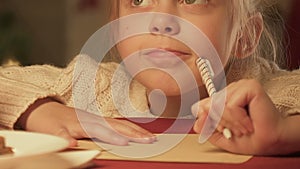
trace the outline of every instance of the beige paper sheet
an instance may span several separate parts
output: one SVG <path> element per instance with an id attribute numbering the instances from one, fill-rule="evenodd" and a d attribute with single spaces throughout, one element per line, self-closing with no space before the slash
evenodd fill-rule
<path id="1" fill-rule="evenodd" d="M 236 164 L 243 163 L 249 160 L 252 156 L 237 155 L 223 151 L 209 143 L 201 144 L 197 143 L 199 135 L 193 134 L 183 135 L 171 134 L 158 135 L 158 141 L 153 144 L 139 144 L 133 143 L 128 146 L 116 146 L 100 143 L 101 147 L 97 144 L 91 141 L 83 140 L 79 141 L 79 149 L 95 149 L 102 150 L 101 154 L 96 159 L 118 160 L 139 161 L 167 162 L 178 162 L 205 163 L 227 163 Z M 145 158 L 128 158 L 133 157 L 136 153 L 141 154 L 141 157 L 145 157 L 149 154 L 143 154 L 146 152 L 152 152 L 158 154 L 154 156 Z M 174 147 L 172 146 L 172 142 L 177 139 L 184 139 Z M 162 151 L 164 147 L 168 147 L 172 147 L 167 151 Z M 125 152 L 125 156 L 121 153 Z M 159 149 L 159 151 L 153 151 Z M 178 136 L 182 138 L 178 138 Z M 161 152 L 163 153 L 156 153 Z M 119 155 L 122 154 L 122 156 Z"/>

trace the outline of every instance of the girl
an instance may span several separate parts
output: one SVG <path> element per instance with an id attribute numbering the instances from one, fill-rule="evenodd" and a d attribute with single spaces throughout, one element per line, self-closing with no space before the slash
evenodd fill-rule
<path id="1" fill-rule="evenodd" d="M 298 133 L 300 105 L 298 100 L 300 93 L 298 82 L 300 78 L 300 71 L 288 72 L 280 69 L 273 61 L 268 61 L 269 57 L 275 58 L 280 56 L 279 48 L 280 44 L 272 30 L 274 25 L 269 14 L 272 10 L 271 0 L 119 0 L 114 0 L 112 4 L 112 19 L 144 12 L 161 12 L 180 17 L 192 23 L 207 36 L 217 52 L 225 71 L 228 85 L 223 91 L 227 92 L 224 115 L 216 131 L 209 140 L 214 144 L 231 152 L 245 154 L 266 155 L 291 153 L 300 150 L 299 143 L 300 137 Z M 123 145 L 130 141 L 149 143 L 155 141 L 155 137 L 150 133 L 128 122 L 116 120 L 110 117 L 120 117 L 112 97 L 110 82 L 119 64 L 114 63 L 101 63 L 95 81 L 96 98 L 93 100 L 106 118 L 105 119 L 120 135 L 111 130 L 101 117 L 82 111 L 75 112 L 72 93 L 73 74 L 78 57 L 65 69 L 61 69 L 49 66 L 34 66 L 22 68 L 16 67 L 1 69 L 0 96 L 2 105 L 0 123 L 3 128 L 19 128 L 58 135 L 70 139 L 70 145 L 75 145 L 78 138 L 95 137 L 110 143 Z M 195 63 L 198 56 L 187 46 L 179 41 L 172 38 L 182 30 L 178 20 L 167 17 L 156 17 L 148 24 L 150 34 L 131 37 L 117 44 L 116 48 L 120 57 L 124 60 L 133 53 L 147 48 L 159 48 L 176 56 L 189 67 L 197 83 L 201 101 L 192 108 L 193 114 L 198 117 L 194 127 L 196 132 L 200 132 L 208 115 L 210 103 L 208 96 Z M 154 107 L 149 108 L 147 96 L 156 88 L 164 92 L 167 102 L 160 116 L 169 117 L 178 117 L 181 100 L 180 89 L 174 80 L 161 71 L 149 69 L 138 73 L 130 85 L 130 99 L 134 107 L 142 111 L 151 109 L 153 114 L 157 114 Z M 234 137 L 227 141 L 220 133 L 224 127 L 231 129 Z M 87 135 L 79 122 L 85 123 L 91 135 Z"/>

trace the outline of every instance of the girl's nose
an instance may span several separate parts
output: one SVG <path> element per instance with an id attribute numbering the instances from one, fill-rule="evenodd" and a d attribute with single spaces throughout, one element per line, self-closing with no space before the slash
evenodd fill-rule
<path id="1" fill-rule="evenodd" d="M 156 14 L 153 18 L 149 26 L 149 31 L 154 34 L 158 34 L 173 35 L 177 35 L 180 31 L 180 26 L 177 19 L 173 16 L 168 14 Z"/>

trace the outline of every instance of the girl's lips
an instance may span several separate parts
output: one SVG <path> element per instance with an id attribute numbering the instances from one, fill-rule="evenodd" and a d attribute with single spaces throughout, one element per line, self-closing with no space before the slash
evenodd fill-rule
<path id="1" fill-rule="evenodd" d="M 144 61 L 149 64 L 150 62 L 151 66 L 161 68 L 168 68 L 175 67 L 178 63 L 183 62 L 183 60 L 187 57 L 191 55 L 188 53 L 176 50 L 168 49 L 150 49 L 148 50 L 142 51 L 142 53 L 141 55 Z"/>
<path id="2" fill-rule="evenodd" d="M 148 50 L 144 51 L 146 52 L 142 52 L 146 55 L 153 55 L 157 57 L 161 56 L 159 55 L 162 54 L 169 53 L 173 53 L 173 55 L 180 57 L 188 55 L 190 55 L 189 53 L 180 51 L 179 50 L 167 49 L 152 49 Z"/>

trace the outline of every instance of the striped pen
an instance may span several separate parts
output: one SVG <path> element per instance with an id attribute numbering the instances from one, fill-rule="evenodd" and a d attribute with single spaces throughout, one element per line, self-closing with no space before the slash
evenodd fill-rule
<path id="1" fill-rule="evenodd" d="M 198 68 L 200 75 L 201 73 L 202 80 L 206 87 L 208 93 L 211 98 L 217 92 L 213 81 L 214 73 L 211 67 L 210 62 L 206 59 L 204 59 L 200 57 L 196 60 L 196 64 Z M 223 130 L 223 134 L 226 139 L 230 139 L 232 137 L 232 133 L 231 132 L 228 128 L 224 128 Z"/>

